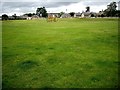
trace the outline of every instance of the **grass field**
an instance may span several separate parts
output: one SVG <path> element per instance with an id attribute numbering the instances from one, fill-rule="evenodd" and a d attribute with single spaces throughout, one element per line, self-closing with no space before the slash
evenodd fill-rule
<path id="1" fill-rule="evenodd" d="M 118 23 L 117 19 L 92 19 L 61 19 L 57 22 L 46 22 L 46 20 L 30 20 L 2 21 L 2 40 L 3 46 L 2 45 L 3 52 L 2 59 L 3 59 L 2 63 L 3 74 L 2 79 L 3 77 L 3 88 L 60 88 L 105 88 L 107 87 L 114 88 L 118 86 L 118 65 L 120 64 L 118 61 Z"/>

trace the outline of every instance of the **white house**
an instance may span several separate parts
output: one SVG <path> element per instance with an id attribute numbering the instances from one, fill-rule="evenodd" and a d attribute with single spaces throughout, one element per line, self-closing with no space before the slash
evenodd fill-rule
<path id="1" fill-rule="evenodd" d="M 27 20 L 32 20 L 32 17 L 27 17 Z"/>
<path id="2" fill-rule="evenodd" d="M 70 18 L 72 16 L 70 15 L 71 14 L 65 13 L 59 18 Z"/>
<path id="3" fill-rule="evenodd" d="M 79 13 L 75 13 L 74 16 L 75 17 L 80 17 L 81 15 L 80 11 Z"/>
<path id="4" fill-rule="evenodd" d="M 33 15 L 32 18 L 32 20 L 39 19 L 39 16 L 37 15 Z"/>
<path id="5" fill-rule="evenodd" d="M 59 17 L 59 14 L 61 13 L 48 13 L 48 16 L 52 16 Z"/>
<path id="6" fill-rule="evenodd" d="M 81 17 L 83 18 L 87 18 L 91 17 L 91 12 L 82 12 Z"/>

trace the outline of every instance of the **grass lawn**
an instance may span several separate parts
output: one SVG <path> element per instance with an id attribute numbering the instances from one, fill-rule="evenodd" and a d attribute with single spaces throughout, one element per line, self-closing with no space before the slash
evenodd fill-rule
<path id="1" fill-rule="evenodd" d="M 107 87 L 114 88 L 118 86 L 118 67 L 120 64 L 118 60 L 118 19 L 95 19 L 97 18 L 89 19 L 77 19 L 61 19 L 57 22 L 47 22 L 44 19 L 40 20 L 30 20 L 2 21 L 2 50 L 3 48 L 2 55 L 2 63 L 3 77 L 2 75 L 3 81 L 3 88 L 60 88 L 105 88 Z"/>

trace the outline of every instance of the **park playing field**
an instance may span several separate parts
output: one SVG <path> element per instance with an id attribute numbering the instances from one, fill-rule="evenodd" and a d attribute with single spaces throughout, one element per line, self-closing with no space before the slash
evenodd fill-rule
<path id="1" fill-rule="evenodd" d="M 108 18 L 104 19 L 100 18 L 84 19 L 70 18 L 68 19 L 60 19 L 56 22 L 48 22 L 44 19 L 38 20 L 19 20 L 3 21 L 2 24 L 2 62 L 2 68 L 3 88 L 100 88 L 104 88 L 108 87 L 112 88 L 118 87 L 118 65 L 120 64 L 118 61 L 118 19 L 112 19 Z"/>

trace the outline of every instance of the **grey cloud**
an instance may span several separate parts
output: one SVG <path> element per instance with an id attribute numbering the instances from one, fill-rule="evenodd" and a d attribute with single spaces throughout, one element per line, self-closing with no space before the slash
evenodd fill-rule
<path id="1" fill-rule="evenodd" d="M 51 8 L 55 7 L 66 6 L 74 3 L 78 3 L 76 2 L 52 2 L 43 4 L 46 8 Z"/>
<path id="2" fill-rule="evenodd" d="M 118 8 L 120 11 L 120 0 L 118 3 Z"/>
<path id="3" fill-rule="evenodd" d="M 2 0 L 2 4 L 0 4 L 0 7 L 2 7 L 2 13 L 6 13 L 17 12 L 27 13 L 30 12 L 34 12 L 37 10 L 35 9 L 39 7 L 43 7 L 43 6 L 47 8 L 56 8 L 62 6 L 66 6 L 74 3 L 78 3 L 80 2 L 84 4 L 86 6 L 98 6 L 105 5 L 109 4 L 112 0 L 107 0 L 103 1 L 99 0 L 93 0 L 95 1 L 91 0 Z M 119 0 L 114 0 L 117 1 Z"/>
<path id="4" fill-rule="evenodd" d="M 3 2 L 3 7 L 8 7 L 12 8 L 12 7 L 16 8 L 17 7 L 21 8 L 22 7 L 33 7 L 44 6 L 48 8 L 51 7 L 56 7 L 68 5 L 73 3 L 77 3 L 75 2 Z"/>
<path id="5" fill-rule="evenodd" d="M 84 2 L 83 4 L 87 6 L 97 6 L 104 5 L 108 4 L 108 2 Z"/>
<path id="6" fill-rule="evenodd" d="M 95 1 L 91 0 L 87 0 L 83 1 L 83 4 L 87 6 L 94 6 L 107 5 L 111 2 L 112 2 L 114 1 L 112 0 L 104 0 L 106 1 L 98 0 L 93 0 Z M 120 1 L 118 0 L 113 0 L 116 2 Z"/>
<path id="7" fill-rule="evenodd" d="M 30 2 L 25 3 L 21 2 L 4 2 L 2 5 L 2 11 L 3 13 L 8 12 L 14 12 L 18 11 L 17 8 L 18 10 L 19 8 L 19 12 L 25 12 L 26 10 L 29 11 L 29 9 L 30 9 L 35 6 Z"/>
<path id="8" fill-rule="evenodd" d="M 3 8 L 7 8 L 5 7 L 12 8 L 18 8 L 25 7 L 29 7 L 33 6 L 33 3 L 31 2 L 4 2 L 2 5 Z"/>
<path id="9" fill-rule="evenodd" d="M 37 10 L 32 11 L 32 8 L 44 7 L 43 6 L 47 8 L 51 8 L 63 6 L 69 5 L 73 3 L 77 3 L 75 2 L 3 2 L 2 5 L 2 11 L 3 13 L 8 12 L 16 11 L 16 9 L 19 9 L 19 12 L 24 12 L 22 13 L 29 12 L 34 12 Z"/>
<path id="10" fill-rule="evenodd" d="M 83 0 L 81 0 L 2 0 L 2 2 L 79 2 Z"/>

